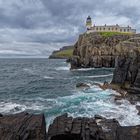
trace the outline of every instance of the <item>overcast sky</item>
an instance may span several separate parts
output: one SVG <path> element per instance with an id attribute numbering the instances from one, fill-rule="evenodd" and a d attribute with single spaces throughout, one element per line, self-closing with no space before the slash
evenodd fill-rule
<path id="1" fill-rule="evenodd" d="M 94 23 L 103 25 L 106 24 L 118 24 L 126 26 L 130 25 L 140 31 L 140 0 L 0 0 L 0 57 L 47 57 L 52 51 L 61 47 L 65 45 L 74 44 L 79 34 L 85 31 L 85 19 L 89 14 L 92 18 Z"/>

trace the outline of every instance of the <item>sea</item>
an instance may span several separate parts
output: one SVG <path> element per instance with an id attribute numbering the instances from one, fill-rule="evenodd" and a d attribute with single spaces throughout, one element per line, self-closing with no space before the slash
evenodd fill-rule
<path id="1" fill-rule="evenodd" d="M 140 117 L 137 113 L 136 106 L 131 104 L 126 100 L 122 100 L 117 102 L 114 101 L 114 96 L 120 94 L 110 89 L 106 90 L 103 90 L 93 83 L 98 83 L 102 84 L 104 81 L 111 82 L 113 75 L 114 68 L 90 68 L 74 70 L 70 70 L 70 66 L 65 60 L 53 59 L 55 60 L 45 58 L 35 59 L 18 59 L 14 59 L 0 59 L 0 113 L 5 114 L 13 114 L 23 112 L 36 113 L 34 114 L 44 113 L 46 119 L 46 123 L 47 127 L 53 122 L 54 118 L 67 112 L 69 116 L 78 117 L 94 117 L 94 115 L 100 115 L 104 117 L 111 118 L 116 118 L 122 126 L 131 126 L 140 124 Z M 84 83 L 89 85 L 91 87 L 86 89 L 80 88 L 76 88 L 77 83 Z M 139 101 L 137 104 L 140 105 Z"/>

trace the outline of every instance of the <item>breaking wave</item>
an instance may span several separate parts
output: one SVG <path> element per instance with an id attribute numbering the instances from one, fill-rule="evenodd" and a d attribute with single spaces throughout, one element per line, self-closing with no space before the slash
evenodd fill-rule
<path id="1" fill-rule="evenodd" d="M 127 100 L 123 100 L 118 104 L 114 102 L 114 97 L 109 95 L 115 94 L 114 95 L 119 94 L 114 91 L 110 90 L 107 90 L 105 91 L 96 86 L 93 86 L 92 88 L 88 90 L 78 91 L 73 94 L 74 95 L 64 97 L 60 97 L 54 100 L 52 100 L 53 104 L 53 108 L 52 106 L 48 111 L 47 109 L 48 114 L 47 119 L 49 123 L 51 123 L 53 119 L 51 118 L 54 118 L 59 115 L 64 113 L 68 113 L 70 116 L 77 117 L 94 117 L 94 115 L 100 115 L 104 117 L 110 118 L 116 118 L 122 126 L 132 126 L 140 124 L 140 116 L 136 114 L 138 113 L 138 112 L 135 105 L 130 104 Z M 135 116 L 135 119 L 132 117 Z"/>

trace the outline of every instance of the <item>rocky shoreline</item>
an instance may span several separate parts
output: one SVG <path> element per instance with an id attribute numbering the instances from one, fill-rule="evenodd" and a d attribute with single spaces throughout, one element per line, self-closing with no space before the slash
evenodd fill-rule
<path id="1" fill-rule="evenodd" d="M 46 124 L 45 120 L 44 115 L 41 114 L 37 115 L 29 114 L 25 112 L 21 113 L 12 115 L 0 115 L 0 139 L 3 140 L 67 140 L 119 140 L 139 140 L 140 138 L 140 125 L 134 126 L 120 126 L 119 122 L 117 120 L 113 119 L 107 119 L 101 116 L 97 115 L 96 115 L 92 118 L 87 118 L 83 117 L 73 118 L 69 116 L 66 114 L 56 117 L 52 124 L 49 127 L 48 132 L 46 132 Z"/>
<path id="2" fill-rule="evenodd" d="M 4 115 L 0 114 L 0 140 L 67 140 L 128 140 L 140 140 L 140 125 L 134 126 L 120 126 L 119 122 L 115 119 L 109 119 L 96 115 L 92 118 L 87 118 L 81 117 L 75 118 L 69 117 L 67 113 L 54 119 L 53 123 L 49 127 L 48 132 L 46 132 L 46 125 L 45 118 L 43 114 L 35 115 L 24 112 L 19 114 L 9 115 Z M 109 88 L 115 90 L 120 93 L 120 97 L 116 96 L 115 100 L 127 99 L 133 104 L 140 100 L 140 52 L 139 48 L 140 44 L 140 36 L 138 35 L 133 36 L 129 35 L 122 35 L 105 38 L 97 34 L 87 35 L 81 36 L 77 43 L 75 45 L 74 56 L 71 60 L 72 68 L 91 67 L 115 67 L 112 82 L 110 83 L 105 82 L 104 85 L 97 85 L 104 90 Z M 86 88 L 91 88 L 84 83 L 76 84 L 77 88 L 83 87 Z M 140 106 L 135 106 L 139 112 L 140 115 Z M 92 38 L 94 35 L 94 39 Z"/>
<path id="3" fill-rule="evenodd" d="M 76 118 L 68 117 L 67 113 L 66 115 L 65 113 L 64 115 L 57 117 L 54 121 L 52 125 L 50 125 L 48 133 L 48 140 L 90 140 L 139 140 L 140 138 L 140 125 L 136 126 L 120 126 L 120 124 L 114 119 L 107 119 L 97 115 L 93 118 Z"/>

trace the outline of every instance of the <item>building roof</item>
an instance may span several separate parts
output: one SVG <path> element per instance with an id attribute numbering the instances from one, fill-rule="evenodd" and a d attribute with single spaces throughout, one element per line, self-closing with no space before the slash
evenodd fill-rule
<path id="1" fill-rule="evenodd" d="M 89 16 L 88 15 L 87 20 L 91 20 L 91 17 Z"/>

